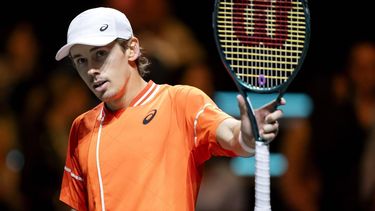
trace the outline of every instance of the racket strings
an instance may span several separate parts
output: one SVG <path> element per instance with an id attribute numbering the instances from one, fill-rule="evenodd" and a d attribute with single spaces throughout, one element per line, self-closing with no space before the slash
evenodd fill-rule
<path id="1" fill-rule="evenodd" d="M 239 79 L 253 88 L 264 90 L 272 90 L 285 83 L 292 74 L 299 62 L 304 47 L 306 24 L 304 9 L 302 3 L 298 1 L 284 0 L 229 0 L 220 2 L 216 18 L 217 32 L 220 47 L 229 65 Z"/>

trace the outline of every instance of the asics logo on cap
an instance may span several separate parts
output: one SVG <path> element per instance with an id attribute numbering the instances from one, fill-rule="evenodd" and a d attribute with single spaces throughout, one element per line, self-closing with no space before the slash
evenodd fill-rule
<path id="1" fill-rule="evenodd" d="M 99 30 L 101 31 L 105 31 L 108 27 L 108 24 L 103 24 L 105 25 L 101 26 Z"/>

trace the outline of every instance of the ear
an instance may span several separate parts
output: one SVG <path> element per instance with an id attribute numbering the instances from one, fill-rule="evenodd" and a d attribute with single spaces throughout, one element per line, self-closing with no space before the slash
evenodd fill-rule
<path id="1" fill-rule="evenodd" d="M 138 38 L 134 37 L 133 36 L 128 44 L 128 52 L 129 60 L 132 61 L 133 61 L 137 60 L 140 55 L 140 49 L 139 42 Z"/>

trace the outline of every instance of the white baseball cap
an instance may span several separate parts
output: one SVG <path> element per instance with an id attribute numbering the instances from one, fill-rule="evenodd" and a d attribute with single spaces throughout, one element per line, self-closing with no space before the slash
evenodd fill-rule
<path id="1" fill-rule="evenodd" d="M 117 10 L 111 8 L 101 7 L 89 9 L 81 13 L 74 18 L 71 22 L 68 29 L 67 38 L 67 44 L 60 48 L 55 57 L 56 60 L 60 60 L 69 55 L 70 49 L 73 45 L 78 44 L 97 46 L 103 46 L 108 44 L 118 38 L 129 39 L 133 36 L 133 33 L 131 25 L 125 14 Z"/>

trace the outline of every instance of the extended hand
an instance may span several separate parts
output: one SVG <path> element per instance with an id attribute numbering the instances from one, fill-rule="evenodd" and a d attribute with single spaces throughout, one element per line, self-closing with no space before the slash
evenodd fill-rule
<path id="1" fill-rule="evenodd" d="M 280 102 L 273 101 L 265 105 L 260 108 L 255 110 L 255 114 L 259 130 L 259 134 L 263 140 L 268 143 L 272 141 L 277 136 L 279 129 L 279 125 L 278 120 L 283 116 L 283 112 L 279 109 L 274 109 L 279 105 L 284 105 L 287 103 L 283 97 Z M 248 116 L 246 107 L 245 100 L 242 95 L 238 95 L 237 97 L 240 109 L 241 127 L 242 138 L 250 142 L 250 138 L 253 137 L 251 130 L 251 124 Z"/>

